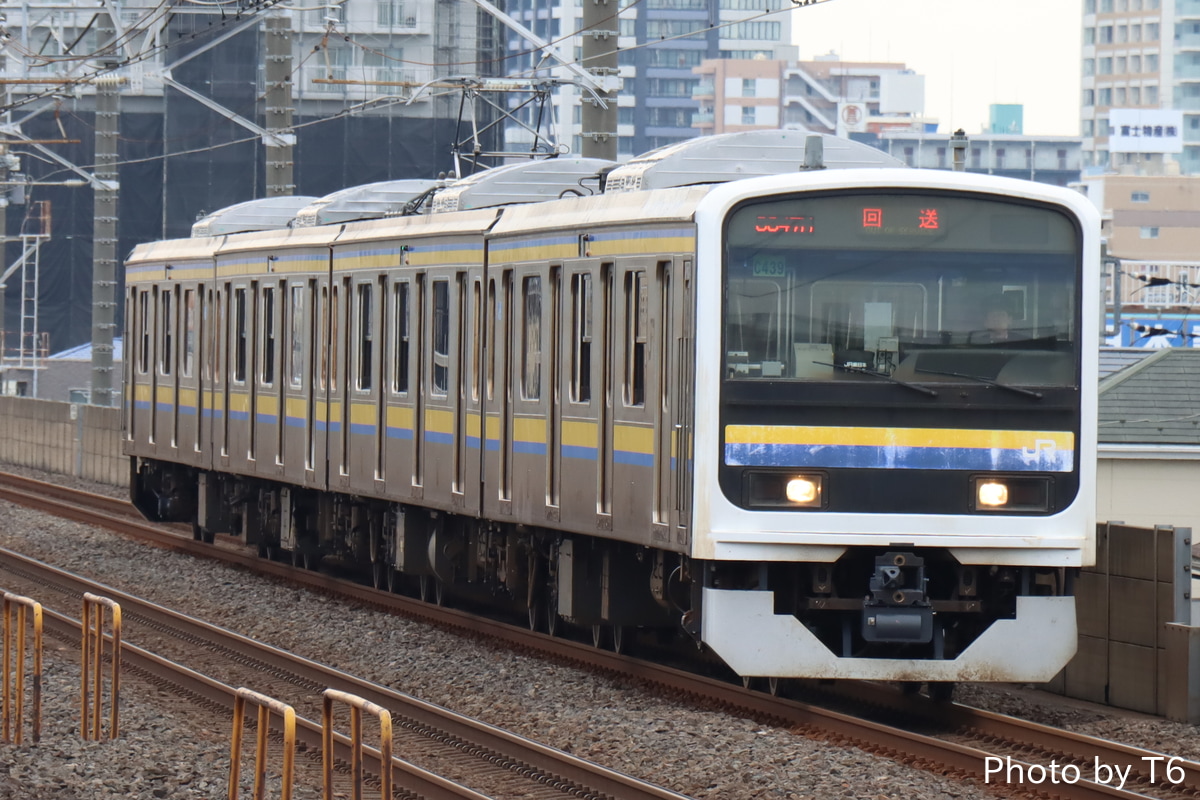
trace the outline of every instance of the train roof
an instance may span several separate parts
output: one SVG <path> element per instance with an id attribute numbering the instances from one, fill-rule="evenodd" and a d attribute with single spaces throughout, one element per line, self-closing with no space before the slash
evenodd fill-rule
<path id="1" fill-rule="evenodd" d="M 629 194 L 609 194 L 544 203 L 534 206 L 525 205 L 506 208 L 492 231 L 493 235 L 517 234 L 532 229 L 546 230 L 558 228 L 585 231 L 592 228 L 625 224 L 648 224 L 690 221 L 698 203 L 711 190 L 712 186 L 691 186 Z"/>
<path id="2" fill-rule="evenodd" d="M 324 247 L 333 242 L 342 230 L 341 226 L 321 226 L 306 228 L 296 228 L 231 235 L 218 250 L 217 255 L 222 256 L 227 254 L 260 250 L 305 247 Z"/>
<path id="3" fill-rule="evenodd" d="M 245 232 L 287 228 L 298 211 L 319 198 L 311 196 L 275 196 L 252 200 L 226 207 L 203 217 L 193 224 L 191 236 L 197 238 Z"/>
<path id="4" fill-rule="evenodd" d="M 710 183 L 719 183 L 748 178 L 797 172 L 806 164 L 806 146 L 810 137 L 819 137 L 823 150 L 823 167 L 828 169 L 903 167 L 903 162 L 880 150 L 863 143 L 830 135 L 798 130 L 757 130 L 695 138 L 654 150 L 635 158 L 616 168 L 608 175 L 605 193 L 616 193 Z"/>
<path id="5" fill-rule="evenodd" d="M 127 265 L 147 262 L 162 263 L 169 261 L 184 261 L 202 259 L 211 259 L 216 250 L 224 242 L 225 236 L 163 240 L 139 244 L 131 252 L 126 261 Z"/>
<path id="6" fill-rule="evenodd" d="M 402 213 L 408 203 L 441 185 L 440 181 L 421 179 L 383 181 L 346 188 L 313 200 L 295 214 L 293 227 L 307 227 L 383 217 Z"/>
<path id="7" fill-rule="evenodd" d="M 339 245 L 343 243 L 418 236 L 466 234 L 478 234 L 488 229 L 496 219 L 497 209 L 489 208 L 462 212 L 451 215 L 395 217 L 346 224 L 335 243 Z"/>
<path id="8" fill-rule="evenodd" d="M 613 167 L 616 163 L 603 159 L 572 157 L 555 157 L 495 167 L 455 181 L 434 196 L 432 211 L 438 213 L 524 203 L 538 203 L 559 198 L 565 194 L 586 195 L 599 192 L 599 174 Z"/>

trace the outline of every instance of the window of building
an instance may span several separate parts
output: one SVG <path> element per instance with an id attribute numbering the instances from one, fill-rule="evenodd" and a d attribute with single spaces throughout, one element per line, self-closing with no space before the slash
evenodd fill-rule
<path id="1" fill-rule="evenodd" d="M 1145 40 L 1151 42 L 1158 41 L 1160 37 L 1160 27 L 1159 23 L 1146 23 L 1144 27 L 1144 32 Z"/>
<path id="2" fill-rule="evenodd" d="M 779 41 L 781 33 L 781 23 L 773 21 L 749 21 L 730 25 L 721 32 L 721 37 L 727 39 L 758 40 Z M 707 23 L 698 23 L 705 26 Z"/>
<path id="3" fill-rule="evenodd" d="M 1145 66 L 1145 72 L 1158 72 L 1159 68 L 1159 55 L 1151 53 L 1152 54 L 1145 54 L 1144 58 Z"/>
<path id="4" fill-rule="evenodd" d="M 1110 25 L 1099 27 L 1099 44 L 1111 44 L 1113 41 L 1113 27 Z"/>
<path id="5" fill-rule="evenodd" d="M 1112 88 L 1102 88 L 1098 90 L 1097 103 L 1101 106 L 1112 106 Z"/>
<path id="6" fill-rule="evenodd" d="M 1153 106 L 1158 104 L 1158 86 L 1148 86 L 1144 87 L 1143 96 L 1144 104 L 1147 105 Z"/>
<path id="7" fill-rule="evenodd" d="M 1125 86 L 1116 88 L 1114 97 L 1116 106 L 1122 107 L 1126 105 L 1127 97 L 1127 92 Z"/>
<path id="8" fill-rule="evenodd" d="M 1113 13 L 1113 0 L 1100 0 L 1100 13 Z"/>
<path id="9" fill-rule="evenodd" d="M 903 147 L 903 159 L 906 165 L 910 167 L 914 166 L 914 148 L 910 146 Z"/>
<path id="10" fill-rule="evenodd" d="M 1006 153 L 1005 148 L 997 148 L 994 153 L 995 157 L 995 167 L 998 169 L 1005 169 Z"/>
<path id="11" fill-rule="evenodd" d="M 741 109 L 741 125 L 756 125 L 756 110 L 754 106 L 743 106 Z"/>
<path id="12" fill-rule="evenodd" d="M 1103 57 L 1099 59 L 1099 74 L 1104 75 L 1112 74 L 1113 64 L 1113 59 L 1110 57 Z"/>
<path id="13" fill-rule="evenodd" d="M 1091 45 L 1095 44 L 1096 38 L 1096 29 L 1093 27 L 1087 27 L 1083 29 L 1083 45 Z"/>
<path id="14" fill-rule="evenodd" d="M 1128 41 L 1128 26 L 1124 25 L 1116 26 L 1116 39 L 1117 43 L 1124 43 Z"/>
<path id="15" fill-rule="evenodd" d="M 1093 89 L 1082 89 L 1081 105 L 1086 106 L 1093 106 L 1095 103 L 1095 93 Z"/>
<path id="16" fill-rule="evenodd" d="M 970 166 L 973 168 L 982 168 L 982 153 L 981 148 L 976 147 L 971 149 L 970 161 L 971 160 Z"/>
<path id="17" fill-rule="evenodd" d="M 1142 57 L 1139 55 L 1134 55 L 1130 57 L 1130 73 L 1142 73 Z"/>
<path id="18" fill-rule="evenodd" d="M 936 150 L 936 156 L 937 168 L 942 169 L 947 168 L 947 148 L 943 147 L 938 147 Z"/>
<path id="19" fill-rule="evenodd" d="M 1094 14 L 1096 11 L 1096 0 L 1084 0 L 1084 14 Z"/>
<path id="20" fill-rule="evenodd" d="M 1150 201 L 1150 196 L 1148 192 L 1140 191 L 1135 191 L 1131 193 L 1131 202 L 1138 203 L 1146 203 Z"/>
<path id="21" fill-rule="evenodd" d="M 1139 24 L 1130 25 L 1130 42 L 1138 42 L 1142 41 L 1143 27 Z"/>
<path id="22" fill-rule="evenodd" d="M 1115 57 L 1114 68 L 1115 72 L 1119 74 L 1123 74 L 1127 72 L 1127 58 L 1123 56 Z"/>
<path id="23" fill-rule="evenodd" d="M 756 97 L 756 80 L 751 78 L 742 80 L 742 97 L 751 98 Z"/>
<path id="24" fill-rule="evenodd" d="M 1096 59 L 1091 58 L 1083 59 L 1082 68 L 1082 72 L 1083 76 L 1091 76 L 1095 74 Z"/>
<path id="25" fill-rule="evenodd" d="M 1144 226 L 1140 228 L 1140 238 L 1145 239 L 1155 239 L 1159 238 L 1159 227 L 1155 226 Z"/>
<path id="26" fill-rule="evenodd" d="M 1093 137 L 1095 128 L 1094 121 L 1095 120 L 1087 119 L 1082 121 L 1082 135 L 1085 137 Z"/>
<path id="27" fill-rule="evenodd" d="M 1067 150 L 1063 149 L 1058 149 L 1056 153 L 1058 169 L 1061 170 L 1065 170 L 1068 168 L 1067 159 Z"/>

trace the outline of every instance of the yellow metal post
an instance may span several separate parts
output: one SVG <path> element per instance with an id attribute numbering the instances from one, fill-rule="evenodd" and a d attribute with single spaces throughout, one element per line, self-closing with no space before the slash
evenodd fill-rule
<path id="1" fill-rule="evenodd" d="M 102 671 L 104 608 L 109 608 L 111 619 L 111 657 L 112 677 L 110 691 L 111 710 L 110 714 L 109 739 L 117 738 L 119 734 L 119 707 L 121 656 L 121 610 L 119 604 L 108 598 L 84 593 L 81 622 L 82 642 L 81 695 L 81 735 L 84 740 L 101 739 Z M 89 698 L 89 682 L 94 695 Z"/>
<path id="2" fill-rule="evenodd" d="M 33 743 L 39 742 L 41 730 L 42 662 L 42 636 L 43 614 L 41 605 L 30 598 L 5 592 L 3 598 L 3 741 L 21 744 L 23 738 L 24 716 L 27 611 L 32 613 L 33 636 L 32 715 L 31 727 Z M 10 674 L 15 670 L 15 692 L 10 686 Z M 10 655 L 14 642 L 13 627 L 15 628 L 15 658 Z M 14 610 L 16 618 L 15 627 L 12 618 Z"/>
<path id="3" fill-rule="evenodd" d="M 265 790 L 269 723 L 271 710 L 279 715 L 283 722 L 283 758 L 280 800 L 291 800 L 294 779 L 294 763 L 296 728 L 294 708 L 280 701 L 245 688 L 239 688 L 236 692 L 231 743 L 231 759 L 227 799 L 237 800 L 239 792 L 240 766 L 242 753 L 244 720 L 247 701 L 257 707 L 257 719 L 255 769 L 253 796 L 255 800 L 263 800 Z"/>
<path id="4" fill-rule="evenodd" d="M 335 702 L 347 704 L 351 710 L 351 769 L 353 782 L 352 800 L 362 800 L 362 753 L 364 745 L 362 731 L 362 715 L 364 711 L 379 718 L 380 736 L 380 769 L 381 798 L 391 798 L 392 777 L 391 770 L 393 736 L 390 712 L 381 706 L 355 695 L 329 688 L 324 691 L 322 729 L 323 795 L 325 800 L 334 800 L 333 787 L 333 707 Z"/>

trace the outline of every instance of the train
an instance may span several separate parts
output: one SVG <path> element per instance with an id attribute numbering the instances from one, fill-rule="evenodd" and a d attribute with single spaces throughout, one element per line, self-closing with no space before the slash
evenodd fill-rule
<path id="1" fill-rule="evenodd" d="M 200 235 L 138 245 L 126 261 L 123 452 L 129 457 L 132 502 L 151 520 L 190 522 L 197 540 L 227 532 L 269 556 L 311 566 L 326 558 L 368 569 L 376 585 L 444 602 L 448 595 L 482 599 L 549 632 L 590 629 L 596 645 L 624 649 L 637 636 L 694 643 L 745 679 L 870 679 L 950 685 L 958 681 L 1048 681 L 1071 659 L 1076 641 L 1074 577 L 1095 558 L 1095 477 L 1100 221 L 1089 200 L 1068 189 L 981 174 L 908 168 L 864 144 L 781 130 L 695 140 L 619 164 L 567 158 L 493 171 L 422 191 L 380 218 Z"/>

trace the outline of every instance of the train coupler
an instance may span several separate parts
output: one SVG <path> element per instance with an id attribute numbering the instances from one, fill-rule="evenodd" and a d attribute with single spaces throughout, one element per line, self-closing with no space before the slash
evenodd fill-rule
<path id="1" fill-rule="evenodd" d="M 870 594 L 865 598 L 862 620 L 862 636 L 866 642 L 928 644 L 933 638 L 933 610 L 927 594 L 924 559 L 909 553 L 889 552 L 875 559 L 875 570 L 869 582 Z"/>

